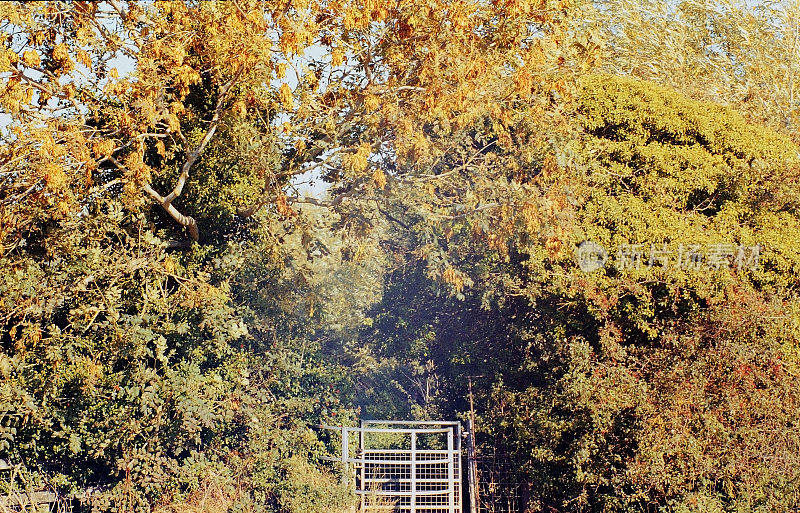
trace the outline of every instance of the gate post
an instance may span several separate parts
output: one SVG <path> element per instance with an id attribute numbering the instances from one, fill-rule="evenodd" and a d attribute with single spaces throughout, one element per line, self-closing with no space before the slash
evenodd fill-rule
<path id="1" fill-rule="evenodd" d="M 470 502 L 470 513 L 478 513 L 478 494 L 477 471 L 477 466 L 474 433 L 474 425 L 472 419 L 467 419 L 467 448 L 468 478 Z"/>

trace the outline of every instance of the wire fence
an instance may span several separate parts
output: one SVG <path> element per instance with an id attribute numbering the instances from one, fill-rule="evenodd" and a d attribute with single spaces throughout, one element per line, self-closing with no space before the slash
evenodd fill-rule
<path id="1" fill-rule="evenodd" d="M 522 493 L 522 484 L 517 481 L 517 475 L 514 468 L 509 464 L 510 459 L 499 453 L 490 447 L 481 447 L 477 455 L 479 500 L 478 507 L 480 513 L 524 513 L 524 507 Z"/>

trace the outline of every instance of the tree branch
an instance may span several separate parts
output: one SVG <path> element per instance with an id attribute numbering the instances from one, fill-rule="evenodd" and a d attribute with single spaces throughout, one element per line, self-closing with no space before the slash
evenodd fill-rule
<path id="1" fill-rule="evenodd" d="M 410 230 L 410 226 L 380 207 L 376 199 L 376 203 L 378 212 L 388 219 L 388 220 L 397 224 L 406 230 Z"/>
<path id="2" fill-rule="evenodd" d="M 143 189 L 161 205 L 173 219 L 183 226 L 186 227 L 192 239 L 196 241 L 199 240 L 199 232 L 196 220 L 193 217 L 185 215 L 178 211 L 171 202 L 172 200 L 167 201 L 167 198 L 163 197 L 148 184 L 144 184 Z"/>
<path id="3" fill-rule="evenodd" d="M 479 212 L 500 207 L 500 203 L 493 202 L 476 207 L 469 211 L 460 214 L 450 215 L 441 215 L 433 214 L 433 217 L 439 219 L 454 220 L 468 217 Z"/>
<path id="4" fill-rule="evenodd" d="M 173 190 L 166 196 L 162 196 L 147 183 L 143 185 L 143 190 L 159 203 L 173 219 L 186 228 L 194 241 L 199 240 L 199 232 L 196 220 L 192 216 L 185 215 L 176 209 L 172 203 L 182 192 L 189 175 L 190 169 L 205 149 L 213 137 L 218 127 L 223 105 L 231 89 L 241 75 L 243 70 L 240 70 L 234 77 L 225 84 L 216 103 L 214 114 L 210 121 L 211 125 L 197 146 L 191 149 L 187 147 L 185 151 L 187 158 L 181 169 L 181 173 Z M 109 157 L 118 167 L 125 168 L 115 158 Z M 186 143 L 186 138 L 179 131 L 178 136 Z"/>
<path id="5" fill-rule="evenodd" d="M 193 217 L 185 215 L 178 211 L 175 207 L 156 191 L 152 187 L 150 184 L 145 183 L 141 188 L 159 203 L 172 218 L 187 229 L 192 239 L 196 241 L 199 240 L 199 232 L 196 220 Z M 107 156 L 108 160 L 115 164 L 118 168 L 124 171 L 129 172 L 125 166 L 112 156 Z"/>
<path id="6" fill-rule="evenodd" d="M 173 190 L 163 199 L 169 204 L 182 193 L 185 183 L 188 178 L 190 169 L 202 153 L 215 134 L 218 126 L 223 105 L 231 88 L 242 74 L 241 68 L 234 77 L 226 83 L 221 92 L 215 107 L 214 114 L 210 122 L 210 126 L 198 145 L 191 150 L 187 147 L 185 151 L 187 158 L 183 165 L 178 180 Z M 180 131 L 179 136 L 183 141 L 187 141 Z"/>

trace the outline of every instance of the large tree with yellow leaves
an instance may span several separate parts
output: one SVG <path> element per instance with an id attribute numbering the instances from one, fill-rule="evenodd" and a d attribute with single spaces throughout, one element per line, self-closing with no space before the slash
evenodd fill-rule
<path id="1" fill-rule="evenodd" d="M 196 506 L 211 496 L 216 507 L 284 511 L 332 511 L 348 500 L 329 473 L 315 464 L 322 447 L 308 426 L 345 416 L 334 390 L 346 385 L 343 371 L 324 359 L 309 333 L 322 317 L 346 325 L 359 317 L 331 307 L 343 301 L 316 281 L 327 258 L 339 266 L 333 281 L 362 284 L 368 298 L 374 285 L 348 266 L 377 256 L 363 236 L 380 227 L 384 199 L 387 188 L 432 193 L 434 215 L 450 216 L 455 208 L 477 209 L 475 191 L 491 189 L 487 178 L 463 190 L 463 179 L 437 192 L 438 162 L 487 165 L 465 139 L 475 122 L 487 120 L 503 131 L 514 101 L 540 97 L 550 60 L 557 59 L 568 2 L 255 2 L 81 2 L 5 3 L 0 6 L 0 97 L 3 112 L 0 148 L 0 320 L 1 455 L 15 470 L 12 486 L 53 487 L 63 499 L 77 494 L 97 509 L 134 511 Z M 295 176 L 303 175 L 332 184 L 329 199 L 297 194 Z M 435 272 L 457 280 L 457 272 L 440 265 Z M 333 209 L 332 219 L 307 207 Z M 345 240 L 329 236 L 338 225 Z"/>
<path id="2" fill-rule="evenodd" d="M 796 126 L 796 7 L 759 10 L 731 1 L 655 5 L 647 2 L 550 0 L 444 1 L 110 2 L 0 4 L 0 270 L 0 452 L 25 483 L 82 495 L 100 510 L 150 511 L 199 507 L 298 512 L 337 510 L 349 499 L 316 457 L 325 450 L 308 426 L 352 415 L 339 401 L 362 384 L 340 366 L 355 362 L 381 379 L 409 376 L 421 393 L 402 410 L 409 415 L 458 414 L 465 374 L 493 374 L 477 392 L 484 437 L 498 441 L 533 507 L 573 510 L 771 508 L 797 500 L 796 412 L 797 251 L 783 238 L 796 235 L 797 151 L 790 141 Z M 762 269 L 738 273 L 720 264 L 711 272 L 626 269 L 586 275 L 575 267 L 573 248 L 585 239 L 613 248 L 642 243 L 763 245 Z M 407 282 L 388 289 L 388 310 L 375 318 L 376 354 L 409 349 L 409 359 L 381 367 L 360 347 L 346 346 L 356 326 L 373 322 L 359 310 L 377 296 L 380 277 L 393 263 Z M 586 74 L 593 70 L 644 77 L 692 96 L 726 102 L 784 135 L 750 125 L 732 111 L 634 80 Z M 305 197 L 298 185 L 303 179 L 328 183 L 328 196 Z M 401 403 L 391 396 L 383 402 L 384 412 Z M 451 395 L 436 396 L 437 383 Z"/>

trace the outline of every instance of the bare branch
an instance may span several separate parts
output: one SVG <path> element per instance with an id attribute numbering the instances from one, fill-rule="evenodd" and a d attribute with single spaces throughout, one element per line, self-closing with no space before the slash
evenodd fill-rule
<path id="1" fill-rule="evenodd" d="M 339 198 L 332 201 L 324 201 L 313 198 L 307 196 L 303 198 L 295 197 L 288 197 L 287 202 L 291 204 L 308 204 L 328 208 L 338 205 L 341 201 L 336 202 Z"/>
<path id="2" fill-rule="evenodd" d="M 218 127 L 223 105 L 232 87 L 236 82 L 242 73 L 243 69 L 240 69 L 234 77 L 225 84 L 220 94 L 216 104 L 214 114 L 210 122 L 210 126 L 198 145 L 194 148 L 185 150 L 187 158 L 182 167 L 178 181 L 173 189 L 164 199 L 167 203 L 171 203 L 175 199 L 182 193 L 185 183 L 188 178 L 190 169 L 205 149 L 213 137 Z M 186 140 L 182 133 L 178 132 L 179 137 L 185 142 Z"/>
<path id="3" fill-rule="evenodd" d="M 156 191 L 152 187 L 151 185 L 146 183 L 142 187 L 143 190 L 159 203 L 172 218 L 187 229 L 192 239 L 196 241 L 199 240 L 199 233 L 197 223 L 193 217 L 185 215 L 178 211 L 175 207 Z M 120 169 L 124 171 L 128 171 L 125 165 L 112 156 L 106 157 Z"/>
<path id="4" fill-rule="evenodd" d="M 148 184 L 144 184 L 142 189 L 152 197 L 157 200 L 172 218 L 180 224 L 187 228 L 192 239 L 196 241 L 199 240 L 199 233 L 196 220 L 193 217 L 185 215 L 179 212 L 169 200 L 169 202 L 159 194 Z"/>

